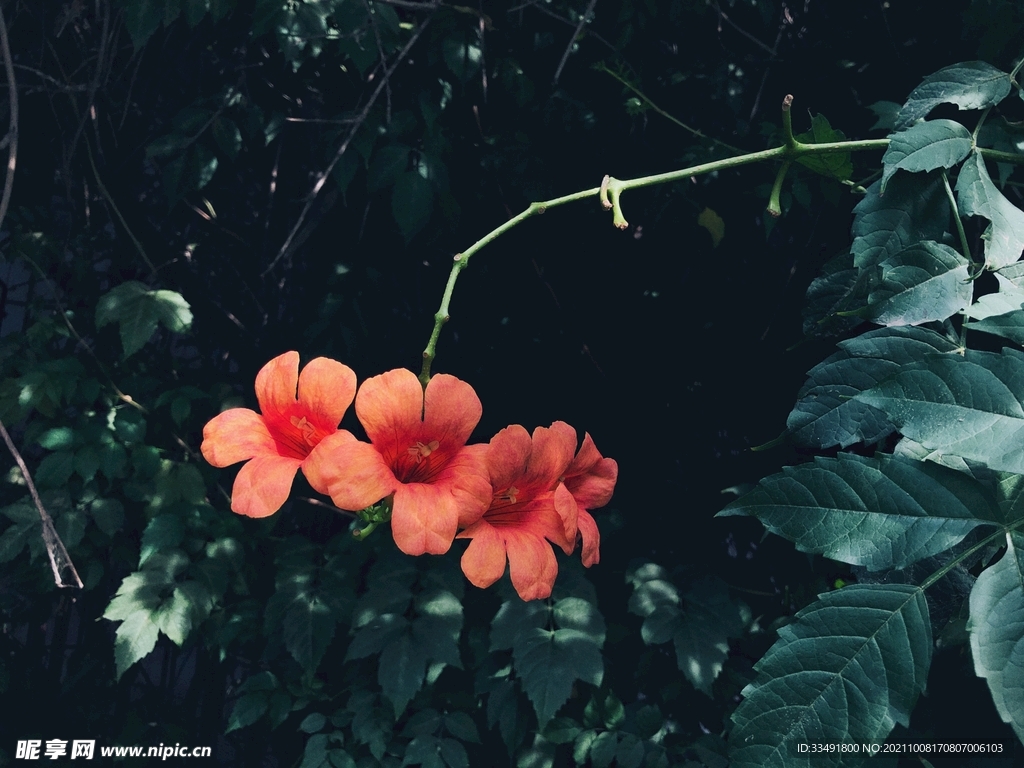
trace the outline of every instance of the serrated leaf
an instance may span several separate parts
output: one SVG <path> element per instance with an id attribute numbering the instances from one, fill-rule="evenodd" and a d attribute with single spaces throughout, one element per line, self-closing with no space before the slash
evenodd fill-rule
<path id="1" fill-rule="evenodd" d="M 739 768 L 793 768 L 801 766 L 841 766 L 845 756 L 838 753 L 802 755 L 796 751 L 796 743 L 852 743 L 883 742 L 896 723 L 908 725 L 911 710 L 926 681 L 931 659 L 932 640 L 927 602 L 921 589 L 908 584 L 851 585 L 819 596 L 819 600 L 796 614 L 796 621 L 779 629 L 779 639 L 755 666 L 759 677 L 742 691 L 745 698 L 732 716 L 734 726 L 730 736 L 730 764 Z"/>
<path id="2" fill-rule="evenodd" d="M 797 443 L 821 449 L 835 446 L 846 447 L 857 442 L 876 443 L 884 438 L 895 429 L 884 413 L 854 398 L 856 394 L 873 387 L 904 365 L 923 358 L 928 353 L 954 352 L 957 348 L 951 341 L 929 329 L 906 326 L 876 329 L 839 344 L 839 351 L 809 371 L 808 378 L 798 394 L 798 400 L 787 420 L 787 430 Z"/>
<path id="3" fill-rule="evenodd" d="M 888 133 L 894 130 L 897 116 L 902 106 L 895 102 L 881 100 L 868 105 L 868 109 L 875 115 L 876 121 L 868 130 L 882 130 Z"/>
<path id="4" fill-rule="evenodd" d="M 534 706 L 542 729 L 569 697 L 574 681 L 578 679 L 596 686 L 600 685 L 603 675 L 603 661 L 599 646 L 591 636 L 574 629 L 561 629 L 555 630 L 533 629 L 518 638 L 514 649 L 515 667 L 521 678 L 524 690 Z"/>
<path id="5" fill-rule="evenodd" d="M 120 623 L 116 631 L 114 651 L 117 678 L 120 679 L 124 672 L 136 662 L 150 653 L 155 646 L 159 632 L 158 626 L 152 620 L 148 611 L 137 611 L 132 613 Z"/>
<path id="6" fill-rule="evenodd" d="M 898 174 L 890 180 L 882 196 L 880 180 L 869 186 L 864 197 L 854 208 L 854 221 L 850 231 L 853 237 L 851 248 L 856 268 L 864 269 L 872 266 L 923 240 L 940 241 L 949 222 L 949 205 L 940 173 L 930 174 Z"/>
<path id="7" fill-rule="evenodd" d="M 122 0 L 118 3 L 123 9 L 124 24 L 130 35 L 136 51 L 145 45 L 154 32 L 164 23 L 170 23 L 165 19 L 170 13 L 170 21 L 177 17 L 177 11 L 181 7 L 173 0 Z"/>
<path id="8" fill-rule="evenodd" d="M 799 550 L 823 555 L 831 559 L 865 567 L 871 571 L 894 568 L 901 569 L 924 558 L 934 556 L 956 545 L 974 528 L 997 519 L 993 503 L 977 482 L 955 471 L 924 463 L 904 460 L 880 454 L 876 459 L 841 453 L 835 458 L 816 458 L 813 463 L 785 468 L 783 472 L 763 479 L 755 490 L 727 506 L 719 515 L 749 515 L 757 517 L 768 530 L 793 541 Z"/>
<path id="9" fill-rule="evenodd" d="M 384 648 L 380 656 L 378 670 L 378 680 L 384 694 L 393 704 L 396 717 L 401 715 L 410 701 L 422 686 L 426 669 L 426 655 L 422 647 L 417 644 L 409 633 L 403 633 Z"/>
<path id="10" fill-rule="evenodd" d="M 849 152 L 836 152 L 831 154 L 813 155 L 804 155 L 797 158 L 797 162 L 817 173 L 841 181 L 849 179 L 853 171 L 851 156 Z M 828 120 L 822 114 L 812 115 L 812 126 L 810 130 L 795 137 L 797 141 L 806 144 L 817 144 L 839 142 L 846 140 L 845 134 L 841 131 L 832 128 Z"/>
<path id="11" fill-rule="evenodd" d="M 982 61 L 960 63 L 945 67 L 927 77 L 911 93 L 896 118 L 896 128 L 901 130 L 909 127 L 925 116 L 935 107 L 944 103 L 956 104 L 961 110 L 983 109 L 997 104 L 1009 94 L 1011 86 L 1009 75 Z"/>
<path id="12" fill-rule="evenodd" d="M 313 734 L 322 730 L 326 723 L 326 716 L 321 713 L 311 713 L 299 724 L 299 730 L 308 734 Z"/>
<path id="13" fill-rule="evenodd" d="M 296 596 L 286 612 L 283 624 L 283 634 L 286 648 L 307 674 L 313 675 L 334 636 L 337 619 L 330 607 L 317 596 L 305 593 Z"/>
<path id="14" fill-rule="evenodd" d="M 1012 726 L 1018 737 L 1024 741 L 1024 698 L 1020 695 L 1024 686 L 1024 533 L 1013 532 L 1006 534 L 1007 549 L 1001 558 L 981 573 L 971 591 L 968 629 L 976 674 L 986 681 L 1001 719 Z"/>
<path id="15" fill-rule="evenodd" d="M 556 717 L 549 721 L 543 732 L 544 738 L 555 744 L 564 744 L 575 740 L 582 730 L 580 724 L 574 719 L 567 717 Z"/>
<path id="16" fill-rule="evenodd" d="M 883 157 L 883 170 L 880 190 L 884 195 L 889 179 L 899 170 L 915 173 L 951 168 L 966 158 L 973 148 L 971 134 L 962 124 L 950 120 L 940 119 L 918 124 L 891 136 L 889 146 Z"/>
<path id="17" fill-rule="evenodd" d="M 615 758 L 618 742 L 618 734 L 611 731 L 605 731 L 596 736 L 590 747 L 589 757 L 593 768 L 607 768 Z"/>
<path id="18" fill-rule="evenodd" d="M 638 768 L 643 761 L 645 752 L 644 745 L 637 737 L 630 733 L 621 734 L 615 757 L 618 768 Z"/>
<path id="19" fill-rule="evenodd" d="M 947 318 L 970 305 L 973 293 L 973 284 L 969 279 L 969 261 L 948 246 L 930 241 L 922 241 L 879 263 L 880 276 L 877 283 L 870 292 L 865 316 L 879 324 L 890 326 L 915 325 Z"/>
<path id="20" fill-rule="evenodd" d="M 981 216 L 990 222 L 982 236 L 984 242 L 985 264 L 987 269 L 996 270 L 1016 262 L 1024 249 L 1024 212 L 1015 206 L 995 187 L 989 175 L 982 155 L 976 150 L 964 163 L 960 170 L 956 188 L 958 204 L 961 215 L 970 216 Z"/>
<path id="21" fill-rule="evenodd" d="M 927 448 L 985 464 L 992 469 L 1024 474 L 1024 452 L 1019 448 L 1024 434 L 1024 354 L 1005 348 L 1001 354 L 970 351 L 963 357 L 956 355 L 930 356 L 923 361 L 906 366 L 876 387 L 857 396 L 862 401 L 884 411 L 903 434 Z"/>
<path id="22" fill-rule="evenodd" d="M 480 743 L 480 737 L 476 724 L 470 716 L 466 712 L 454 711 L 444 715 L 444 723 L 445 727 L 451 735 L 463 741 L 467 741 L 473 743 Z"/>
<path id="23" fill-rule="evenodd" d="M 539 601 L 510 600 L 503 603 L 492 621 L 490 637 L 490 651 L 512 649 L 519 634 L 546 626 L 549 616 L 548 607 Z"/>
<path id="24" fill-rule="evenodd" d="M 867 272 L 854 267 L 852 254 L 843 254 L 827 262 L 822 269 L 822 274 L 815 278 L 808 287 L 802 312 L 804 334 L 815 337 L 840 334 L 865 321 L 855 316 L 840 316 L 836 313 L 854 310 L 866 304 L 868 288 Z"/>
<path id="25" fill-rule="evenodd" d="M 191 326 L 192 314 L 189 305 L 179 293 L 166 290 L 150 290 L 143 284 L 133 280 L 119 285 L 99 298 L 96 311 L 96 326 L 101 327 L 112 322 L 118 322 L 125 358 L 129 357 L 143 347 L 156 330 L 158 324 L 164 325 L 169 331 L 183 333 Z"/>
<path id="26" fill-rule="evenodd" d="M 269 695 L 262 692 L 244 693 L 236 702 L 229 717 L 228 723 L 225 733 L 229 733 L 235 730 L 254 724 L 267 712 L 269 704 Z"/>
<path id="27" fill-rule="evenodd" d="M 729 650 L 729 639 L 738 637 L 748 622 L 746 607 L 730 598 L 727 585 L 717 578 L 709 577 L 696 582 L 681 596 L 674 584 L 662 578 L 653 578 L 635 583 L 635 590 L 629 601 L 629 611 L 645 618 L 640 633 L 646 644 L 674 643 L 679 668 L 695 688 L 710 696 L 712 684 L 722 669 Z"/>
<path id="28" fill-rule="evenodd" d="M 46 456 L 40 463 L 35 473 L 35 481 L 41 487 L 51 487 L 58 488 L 64 486 L 75 470 L 74 453 L 70 451 L 61 450 Z"/>

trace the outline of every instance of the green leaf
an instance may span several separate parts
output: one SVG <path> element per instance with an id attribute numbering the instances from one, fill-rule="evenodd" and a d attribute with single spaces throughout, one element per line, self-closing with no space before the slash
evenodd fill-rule
<path id="1" fill-rule="evenodd" d="M 993 270 L 1008 266 L 1019 259 L 1024 248 L 1024 212 L 1012 204 L 995 186 L 991 180 L 980 152 L 974 152 L 961 167 L 956 187 L 958 204 L 961 215 L 970 216 L 980 216 L 991 221 L 983 234 L 986 269 Z"/>
<path id="2" fill-rule="evenodd" d="M 549 721 L 543 731 L 543 735 L 545 739 L 555 744 L 562 744 L 572 742 L 581 733 L 582 729 L 579 723 L 574 719 L 567 717 L 556 717 Z"/>
<path id="3" fill-rule="evenodd" d="M 449 768 L 469 768 L 469 763 L 468 755 L 463 745 L 455 739 L 446 738 L 441 740 L 440 747 L 440 754 Z"/>
<path id="4" fill-rule="evenodd" d="M 606 731 L 601 733 L 595 738 L 590 747 L 590 760 L 593 768 L 607 768 L 615 758 L 618 741 L 618 734 L 611 731 Z"/>
<path id="5" fill-rule="evenodd" d="M 299 730 L 308 734 L 313 734 L 322 730 L 326 723 L 326 716 L 321 713 L 311 713 L 299 724 Z"/>
<path id="6" fill-rule="evenodd" d="M 41 462 L 35 473 L 35 481 L 41 487 L 61 487 L 65 485 L 73 473 L 75 466 L 73 452 L 63 450 L 46 456 Z"/>
<path id="7" fill-rule="evenodd" d="M 367 172 L 367 189 L 372 192 L 392 186 L 406 171 L 408 167 L 411 148 L 405 145 L 394 144 L 379 147 L 374 155 Z"/>
<path id="8" fill-rule="evenodd" d="M 114 652 L 117 678 L 120 679 L 124 672 L 136 662 L 150 653 L 155 646 L 159 633 L 159 628 L 152 620 L 150 614 L 145 611 L 138 611 L 131 614 L 119 624 L 116 633 Z"/>
<path id="9" fill-rule="evenodd" d="M 797 743 L 853 743 L 882 742 L 897 722 L 907 727 L 914 702 L 926 684 L 932 645 L 928 605 L 920 587 L 896 584 L 852 585 L 819 596 L 819 600 L 796 614 L 796 621 L 779 629 L 779 639 L 755 666 L 759 676 L 743 690 L 744 699 L 732 716 L 734 726 L 730 736 L 730 764 L 739 768 L 792 768 L 796 766 L 842 766 L 847 755 L 831 753 L 802 756 L 795 751 Z"/>
<path id="10" fill-rule="evenodd" d="M 163 24 L 168 24 L 174 20 L 180 11 L 180 6 L 176 0 L 119 0 L 119 4 L 122 8 L 124 24 L 130 35 L 136 51 L 145 45 L 154 32 Z"/>
<path id="11" fill-rule="evenodd" d="M 404 172 L 396 182 L 392 194 L 392 213 L 407 244 L 414 236 L 426 226 L 430 219 L 433 211 L 434 193 L 433 185 L 419 173 L 415 171 Z"/>
<path id="12" fill-rule="evenodd" d="M 868 105 L 868 109 L 876 116 L 876 122 L 871 126 L 869 130 L 882 130 L 888 133 L 894 131 L 897 115 L 901 108 L 900 104 L 894 102 L 881 100 Z"/>
<path id="13" fill-rule="evenodd" d="M 630 733 L 620 734 L 620 739 L 615 757 L 618 768 L 638 768 L 643 761 L 645 752 L 644 745 L 637 737 Z"/>
<path id="14" fill-rule="evenodd" d="M 242 146 L 242 139 L 241 132 L 235 121 L 221 115 L 212 122 L 212 135 L 220 150 L 232 160 L 236 159 Z"/>
<path id="15" fill-rule="evenodd" d="M 108 536 L 112 536 L 120 530 L 124 521 L 124 508 L 120 501 L 113 499 L 95 499 L 90 506 L 90 512 L 98 528 Z"/>
<path id="16" fill-rule="evenodd" d="M 962 124 L 950 120 L 940 119 L 918 124 L 890 137 L 890 144 L 883 157 L 884 168 L 880 190 L 884 195 L 889 179 L 899 170 L 915 173 L 953 167 L 966 158 L 973 148 L 971 134 Z"/>
<path id="17" fill-rule="evenodd" d="M 401 764 L 402 766 L 419 764 L 426 768 L 444 768 L 445 764 L 441 754 L 442 739 L 432 735 L 419 735 L 408 744 Z"/>
<path id="18" fill-rule="evenodd" d="M 980 574 L 971 591 L 968 629 L 976 674 L 986 680 L 997 710 L 1002 720 L 1011 725 L 1019 738 L 1024 740 L 1024 698 L 1020 695 L 1024 686 L 1024 533 L 1012 532 L 1007 534 L 1007 549 L 1000 559 Z"/>
<path id="19" fill-rule="evenodd" d="M 993 502 L 982 491 L 982 487 L 969 476 L 931 464 L 899 459 L 880 454 L 876 459 L 841 453 L 835 458 L 816 458 L 813 463 L 785 468 L 783 472 L 763 479 L 754 491 L 731 503 L 718 515 L 749 515 L 757 517 L 768 530 L 794 542 L 797 549 L 876 571 L 891 568 L 902 569 L 917 561 L 940 553 L 959 543 L 974 528 L 997 519 Z"/>
<path id="20" fill-rule="evenodd" d="M 907 366 L 874 388 L 857 396 L 862 401 L 884 411 L 903 434 L 929 449 L 983 463 L 992 469 L 1024 474 L 1024 454 L 1019 447 L 1024 436 L 1024 354 L 1005 348 L 1001 354 L 969 351 L 964 358 L 956 355 L 937 355 Z"/>
<path id="21" fill-rule="evenodd" d="M 904 365 L 924 358 L 927 353 L 953 352 L 958 348 L 951 341 L 929 329 L 906 326 L 877 329 L 840 343 L 839 351 L 809 371 L 808 380 L 800 390 L 797 402 L 787 421 L 787 429 L 797 443 L 821 449 L 837 446 L 844 448 L 858 442 L 877 443 L 895 429 L 884 413 L 854 398 L 857 394 L 873 387 Z"/>
<path id="22" fill-rule="evenodd" d="M 255 723 L 268 711 L 269 697 L 266 693 L 258 692 L 244 694 L 237 700 L 230 715 L 225 733 L 229 733 L 235 730 L 246 727 Z"/>
<path id="23" fill-rule="evenodd" d="M 118 322 L 125 358 L 129 357 L 140 349 L 149 340 L 159 324 L 176 333 L 183 333 L 191 327 L 192 315 L 189 305 L 179 293 L 167 290 L 151 290 L 141 282 L 129 281 L 116 287 L 101 297 L 96 308 L 96 324 L 98 328 L 113 322 Z"/>
<path id="24" fill-rule="evenodd" d="M 877 323 L 889 326 L 915 325 L 947 318 L 970 305 L 973 293 L 973 284 L 969 279 L 969 262 L 949 246 L 930 241 L 922 241 L 882 261 L 878 266 L 880 273 L 879 281 L 870 293 L 865 316 Z"/>
<path id="25" fill-rule="evenodd" d="M 1009 75 L 982 61 L 974 61 L 955 64 L 944 68 L 928 76 L 911 93 L 896 119 L 896 128 L 900 130 L 910 127 L 918 120 L 924 117 L 935 107 L 944 103 L 956 104 L 961 110 L 983 109 L 997 104 L 1010 93 L 1011 85 Z"/>
<path id="26" fill-rule="evenodd" d="M 307 674 L 313 674 L 334 636 L 337 619 L 331 607 L 317 595 L 304 592 L 295 596 L 284 617 L 283 627 L 285 644 L 289 652 Z"/>
<path id="27" fill-rule="evenodd" d="M 444 719 L 444 723 L 446 728 L 451 735 L 459 739 L 473 743 L 480 743 L 480 738 L 476 723 L 473 720 L 466 712 L 455 711 L 445 714 Z"/>
<path id="28" fill-rule="evenodd" d="M 629 601 L 629 611 L 645 618 L 640 632 L 647 645 L 673 642 L 679 668 L 695 688 L 711 697 L 711 686 L 721 671 L 729 651 L 729 639 L 739 637 L 749 620 L 747 608 L 743 604 L 732 601 L 726 584 L 715 577 L 707 577 L 694 583 L 683 596 L 661 571 L 651 570 L 634 578 L 635 590 Z"/>
<path id="29" fill-rule="evenodd" d="M 479 45 L 469 42 L 457 35 L 448 35 L 444 40 L 442 45 L 444 61 L 451 72 L 460 80 L 465 82 L 477 72 L 481 64 L 483 53 Z"/>
<path id="30" fill-rule="evenodd" d="M 854 220 L 851 230 L 853 241 L 851 248 L 855 266 L 861 269 L 870 267 L 893 256 L 914 244 L 924 240 L 940 241 L 949 223 L 949 205 L 941 175 L 935 174 L 897 174 L 887 185 L 885 195 L 881 195 L 881 182 L 877 181 L 868 188 L 864 198 L 854 207 Z"/>
<path id="31" fill-rule="evenodd" d="M 823 266 L 821 274 L 812 281 L 807 291 L 803 311 L 803 333 L 809 336 L 820 336 L 840 334 L 863 322 L 861 318 L 854 316 L 840 316 L 836 313 L 854 310 L 866 304 L 868 288 L 867 272 L 854 268 L 852 254 L 843 254 L 832 259 Z"/>
<path id="32" fill-rule="evenodd" d="M 797 162 L 817 173 L 841 181 L 849 179 L 853 171 L 851 156 L 849 152 L 837 152 L 832 154 L 814 155 L 804 155 L 797 158 Z M 797 141 L 806 144 L 819 144 L 845 141 L 846 137 L 843 132 L 832 128 L 828 120 L 822 114 L 812 116 L 812 129 L 795 137 Z"/>
<path id="33" fill-rule="evenodd" d="M 384 694 L 393 704 L 396 717 L 401 715 L 407 705 L 422 686 L 426 669 L 427 656 L 425 650 L 415 642 L 409 633 L 403 633 L 384 648 L 380 656 L 378 671 L 378 680 Z"/>
<path id="34" fill-rule="evenodd" d="M 599 645 L 588 635 L 576 629 L 562 629 L 554 630 L 532 629 L 518 637 L 514 653 L 516 670 L 521 677 L 524 690 L 534 706 L 541 729 L 568 699 L 572 689 L 573 682 L 578 679 L 596 686 L 600 685 L 603 675 L 603 662 Z"/>

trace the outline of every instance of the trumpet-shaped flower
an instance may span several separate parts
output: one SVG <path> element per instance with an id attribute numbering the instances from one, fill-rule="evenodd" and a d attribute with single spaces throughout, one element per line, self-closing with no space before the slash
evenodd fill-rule
<path id="1" fill-rule="evenodd" d="M 299 354 L 293 351 L 280 355 L 266 364 L 257 375 L 255 386 L 261 414 L 245 408 L 230 409 L 213 418 L 204 428 L 201 452 L 212 466 L 223 467 L 246 460 L 234 482 L 231 507 L 234 512 L 251 517 L 261 518 L 274 514 L 287 500 L 296 470 L 301 467 L 311 483 L 316 484 L 310 460 L 327 436 L 349 434 L 338 430 L 338 424 L 355 396 L 356 376 L 350 368 L 334 360 L 319 358 L 310 361 L 299 374 Z"/>
<path id="2" fill-rule="evenodd" d="M 465 445 L 482 414 L 481 402 L 470 385 L 445 373 L 433 376 L 424 389 L 413 372 L 398 368 L 363 382 L 355 398 L 355 411 L 371 443 L 363 443 L 346 434 L 329 439 L 311 459 L 315 471 L 306 475 L 316 490 L 328 494 L 339 508 L 358 511 L 394 493 L 391 527 L 396 546 L 409 555 L 442 554 L 449 549 L 459 527 L 473 524 L 490 504 L 492 494 L 485 461 L 487 445 Z"/>
<path id="3" fill-rule="evenodd" d="M 574 459 L 577 442 L 576 431 L 565 422 L 555 422 L 548 428 L 536 428 L 532 437 L 522 426 L 513 425 L 500 431 L 490 442 L 487 463 L 493 493 L 490 505 L 482 518 L 461 532 L 458 537 L 472 539 L 462 559 L 462 568 L 469 581 L 479 587 L 488 587 L 501 577 L 508 562 L 513 586 L 523 600 L 549 597 L 557 575 L 557 562 L 548 541 L 569 554 L 575 547 L 578 532 L 583 538 L 585 566 L 597 562 L 599 539 L 596 525 L 586 508 L 604 505 L 610 498 L 618 468 L 613 460 L 601 458 L 588 434 L 579 453 Z"/>

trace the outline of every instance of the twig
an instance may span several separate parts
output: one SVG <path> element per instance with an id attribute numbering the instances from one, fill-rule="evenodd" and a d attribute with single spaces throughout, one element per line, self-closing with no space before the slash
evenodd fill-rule
<path id="1" fill-rule="evenodd" d="M 540 12 L 569 26 L 577 26 L 571 20 L 552 11 L 540 4 L 528 3 L 519 8 L 531 7 Z M 588 30 L 585 36 L 595 39 L 617 55 L 619 53 L 618 49 L 611 43 L 603 37 L 594 31 Z M 628 61 L 625 65 L 629 66 Z"/>
<path id="2" fill-rule="evenodd" d="M 88 140 L 86 140 L 85 144 L 87 151 L 87 156 L 100 192 L 109 204 L 142 258 L 151 271 L 154 277 L 157 275 L 157 270 L 153 263 L 149 258 L 142 245 L 135 236 L 113 200 L 111 195 L 103 183 L 96 167 Z"/>
<path id="3" fill-rule="evenodd" d="M 78 142 L 84 129 L 90 118 L 95 115 L 94 109 L 95 97 L 100 85 L 106 64 L 107 48 L 109 44 L 109 33 L 110 10 L 109 3 L 103 5 L 104 10 L 100 35 L 100 43 L 97 58 L 96 70 L 90 84 L 87 104 L 68 148 L 67 152 L 68 164 L 74 153 Z M 97 0 L 97 15 L 99 13 L 102 0 Z"/>
<path id="4" fill-rule="evenodd" d="M 726 22 L 741 35 L 746 38 L 765 51 L 774 58 L 777 52 L 768 46 L 760 40 L 740 27 L 734 22 L 730 18 L 726 13 L 722 11 L 718 2 L 714 2 L 714 9 L 720 18 Z"/>
<path id="5" fill-rule="evenodd" d="M 41 518 L 42 535 L 54 577 L 56 586 L 62 588 L 72 587 L 83 588 L 83 584 L 65 547 L 54 527 L 53 520 L 46 511 L 27 467 L 2 421 L 0 421 L 0 433 L 24 478 L 31 497 Z M 73 583 L 66 581 L 63 574 L 66 570 L 73 579 Z M 6 30 L 2 33 L 6 39 Z M 0 16 L 0 27 L 3 23 Z"/>
<path id="6" fill-rule="evenodd" d="M 373 31 L 379 56 L 382 63 L 386 61 L 386 55 L 384 51 L 379 30 L 374 17 L 374 11 L 370 4 L 369 0 L 363 0 L 370 22 L 371 27 Z M 386 123 L 390 125 L 392 112 L 392 95 L 389 78 L 385 77 L 386 107 Z"/>
<path id="7" fill-rule="evenodd" d="M 698 138 L 709 141 L 716 145 L 734 152 L 742 153 L 743 150 L 716 139 L 709 137 L 699 130 L 684 123 L 660 107 L 636 87 L 602 63 L 594 66 L 598 71 L 602 71 L 611 76 L 636 95 L 639 99 L 647 104 L 652 110 Z"/>
<path id="8" fill-rule="evenodd" d="M 394 72 L 430 23 L 432 15 L 422 22 L 385 72 L 384 76 L 370 97 L 348 134 L 331 161 L 322 173 L 313 188 L 296 222 L 275 257 L 261 275 L 265 277 L 289 251 L 316 199 L 334 168 L 341 159 L 364 122 L 373 106 Z"/>
<path id="9" fill-rule="evenodd" d="M 596 0 L 590 0 L 590 1 L 584 13 L 581 17 L 569 42 L 553 77 L 553 84 L 557 84 L 563 69 L 572 51 L 574 45 L 581 32 L 583 27 L 589 19 L 596 4 Z"/>
<path id="10" fill-rule="evenodd" d="M 18 130 L 18 123 L 19 117 L 17 87 L 14 75 L 14 67 L 10 50 L 6 23 L 0 9 L 0 48 L 7 73 L 7 77 L 9 88 L 9 103 L 10 117 L 8 137 L 9 141 L 9 156 L 2 197 L 0 197 L 0 226 L 2 224 L 7 212 L 13 188 L 13 184 L 17 158 Z"/>

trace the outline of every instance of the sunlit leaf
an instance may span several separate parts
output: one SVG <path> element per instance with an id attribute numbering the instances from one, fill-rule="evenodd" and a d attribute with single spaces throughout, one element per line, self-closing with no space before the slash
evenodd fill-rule
<path id="1" fill-rule="evenodd" d="M 1009 75 L 982 61 L 960 63 L 945 67 L 928 76 L 911 93 L 896 118 L 896 128 L 900 131 L 911 126 L 937 106 L 944 103 L 956 104 L 961 110 L 983 109 L 997 104 L 1010 93 L 1011 85 Z"/>
<path id="2" fill-rule="evenodd" d="M 755 490 L 728 505 L 719 515 L 753 515 L 770 531 L 793 541 L 799 550 L 814 553 L 875 571 L 893 568 L 902 569 L 917 561 L 941 553 L 963 540 L 976 527 L 997 520 L 994 503 L 969 476 L 926 463 L 899 459 L 883 454 L 873 458 L 841 453 L 835 458 L 816 458 L 814 462 L 785 468 L 783 472 L 763 479 Z"/>
<path id="3" fill-rule="evenodd" d="M 930 241 L 922 241 L 878 263 L 880 276 L 870 292 L 865 316 L 879 324 L 890 326 L 917 325 L 928 322 L 945 319 L 970 305 L 973 293 L 973 284 L 969 279 L 969 261 L 948 246 Z"/>
<path id="4" fill-rule="evenodd" d="M 1013 531 L 1006 536 L 1007 549 L 1000 559 L 981 573 L 971 590 L 968 628 L 976 675 L 985 679 L 1001 719 L 1012 726 L 1020 739 L 1024 740 L 1024 698 L 1020 695 L 1024 686 L 1024 535 Z"/>
<path id="5" fill-rule="evenodd" d="M 1012 204 L 992 183 L 983 158 L 979 152 L 974 152 L 961 167 L 956 187 L 958 203 L 961 215 L 970 216 L 980 216 L 991 221 L 983 234 L 986 268 L 993 270 L 1008 266 L 1019 259 L 1024 248 L 1024 212 Z"/>
<path id="6" fill-rule="evenodd" d="M 883 742 L 897 722 L 907 727 L 916 696 L 924 689 L 931 660 L 932 640 L 928 607 L 923 592 L 917 586 L 897 584 L 857 585 L 827 593 L 796 615 L 796 621 L 779 629 L 779 639 L 755 666 L 759 676 L 743 690 L 744 699 L 732 716 L 734 726 L 729 738 L 731 765 L 741 768 L 803 768 L 844 765 L 845 753 L 798 753 L 796 744 Z"/>
<path id="7" fill-rule="evenodd" d="M 885 193 L 889 179 L 899 170 L 915 173 L 930 171 L 941 168 L 951 168 L 967 157 L 973 148 L 970 132 L 961 124 L 950 120 L 940 119 L 917 124 L 890 137 L 890 144 L 883 157 L 884 170 L 881 180 L 881 193 Z"/>

